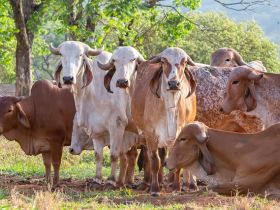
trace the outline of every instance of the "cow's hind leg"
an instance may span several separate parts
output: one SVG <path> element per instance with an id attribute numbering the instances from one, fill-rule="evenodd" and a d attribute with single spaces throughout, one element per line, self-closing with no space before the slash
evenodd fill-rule
<path id="1" fill-rule="evenodd" d="M 127 171 L 128 163 L 127 156 L 125 154 L 121 154 L 120 157 L 120 170 L 118 179 L 117 184 L 118 187 L 123 187 L 124 185 L 125 178 Z"/>
<path id="2" fill-rule="evenodd" d="M 125 179 L 125 183 L 126 185 L 131 187 L 134 183 L 134 169 L 136 164 L 137 154 L 138 156 L 137 147 L 135 146 L 133 146 L 126 154 L 127 159 L 128 163 L 126 175 Z"/>
<path id="3" fill-rule="evenodd" d="M 48 184 L 51 184 L 51 164 L 52 160 L 51 157 L 51 153 L 49 152 L 46 152 L 42 153 L 43 162 L 45 167 L 45 177 Z"/>

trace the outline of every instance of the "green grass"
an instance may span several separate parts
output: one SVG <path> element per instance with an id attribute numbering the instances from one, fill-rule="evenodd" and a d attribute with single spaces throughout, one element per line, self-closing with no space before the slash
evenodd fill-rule
<path id="1" fill-rule="evenodd" d="M 73 189 L 65 188 L 63 190 L 52 193 L 48 191 L 32 191 L 27 193 L 20 189 L 14 189 L 2 187 L 0 190 L 0 210 L 11 209 L 60 209 L 64 210 L 85 209 L 102 209 L 106 210 L 121 209 L 143 209 L 147 210 L 154 209 L 207 209 L 211 210 L 224 209 L 234 210 L 241 209 L 247 210 L 248 209 L 279 209 L 280 204 L 276 201 L 271 201 L 265 198 L 253 197 L 242 197 L 238 196 L 230 198 L 214 194 L 210 192 L 201 193 L 198 197 L 194 196 L 192 200 L 186 201 L 182 200 L 174 202 L 173 198 L 179 198 L 175 196 L 167 195 L 164 199 L 156 198 L 151 199 L 148 194 L 140 195 L 135 191 L 129 189 L 125 189 L 104 191 L 81 191 Z M 22 151 L 16 142 L 9 142 L 0 136 L 0 174 L 5 175 L 14 176 L 20 179 L 28 179 L 34 177 L 40 177 L 44 175 L 44 168 L 41 156 L 26 156 Z M 83 180 L 94 177 L 95 170 L 94 151 L 85 151 L 79 156 L 73 156 L 68 153 L 68 148 L 65 148 L 60 172 L 61 178 L 72 178 L 75 180 Z M 104 178 L 108 176 L 110 172 L 109 150 L 105 148 L 104 155 L 104 163 L 103 172 Z M 172 201 L 161 204 L 166 199 Z M 152 204 L 157 202 L 157 205 Z"/>

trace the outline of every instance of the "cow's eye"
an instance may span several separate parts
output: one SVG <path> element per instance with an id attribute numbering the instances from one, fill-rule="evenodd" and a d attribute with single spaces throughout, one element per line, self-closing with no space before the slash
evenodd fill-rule
<path id="1" fill-rule="evenodd" d="M 8 113 L 11 113 L 12 111 L 12 109 L 10 109 L 9 108 Z"/>
<path id="2" fill-rule="evenodd" d="M 180 141 L 186 141 L 186 138 L 180 138 Z"/>
<path id="3" fill-rule="evenodd" d="M 79 55 L 80 57 L 84 55 L 82 54 Z"/>
<path id="4" fill-rule="evenodd" d="M 136 60 L 136 58 L 134 58 L 130 60 L 132 62 Z"/>
<path id="5" fill-rule="evenodd" d="M 232 84 L 238 84 L 240 82 L 237 80 L 235 81 L 233 81 Z"/>
<path id="6" fill-rule="evenodd" d="M 226 59 L 227 62 L 231 61 L 229 60 L 231 59 Z"/>

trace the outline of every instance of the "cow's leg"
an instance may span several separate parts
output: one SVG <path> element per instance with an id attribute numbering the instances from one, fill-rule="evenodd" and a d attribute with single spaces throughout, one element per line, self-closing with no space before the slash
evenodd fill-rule
<path id="1" fill-rule="evenodd" d="M 158 153 L 158 141 L 155 139 L 148 139 L 147 142 L 148 153 L 151 164 L 151 170 L 152 178 L 151 187 L 150 191 L 152 196 L 159 196 L 160 194 L 159 182 L 158 178 L 160 166 L 160 161 Z"/>
<path id="2" fill-rule="evenodd" d="M 125 180 L 125 184 L 128 185 L 132 185 L 134 182 L 134 169 L 136 164 L 137 154 L 138 156 L 137 148 L 138 147 L 134 146 L 126 153 L 127 161 L 128 159 L 128 164 Z"/>
<path id="3" fill-rule="evenodd" d="M 102 184 L 102 173 L 103 157 L 103 151 L 104 145 L 103 140 L 99 139 L 95 139 L 93 140 L 95 153 L 96 165 L 95 177 L 94 182 L 98 184 Z"/>
<path id="4" fill-rule="evenodd" d="M 159 184 L 162 185 L 163 185 L 164 181 L 164 164 L 166 156 L 166 152 L 167 148 L 159 148 L 158 151 L 160 159 L 160 165 L 159 176 L 158 180 L 159 178 Z"/>
<path id="5" fill-rule="evenodd" d="M 143 162 L 144 178 L 142 182 L 137 188 L 139 190 L 145 190 L 150 186 L 151 178 L 151 166 L 149 157 L 148 153 L 147 148 L 148 147 L 144 146 L 141 148 L 143 153 L 143 159 L 145 160 L 142 160 Z"/>
<path id="6" fill-rule="evenodd" d="M 122 187 L 124 184 L 126 174 L 127 170 L 128 163 L 127 156 L 125 154 L 121 154 L 120 157 L 120 170 L 118 179 L 117 184 L 118 187 Z"/>
<path id="7" fill-rule="evenodd" d="M 188 191 L 190 190 L 197 191 L 198 189 L 197 183 L 195 175 L 192 175 L 188 169 L 184 168 L 183 171 L 183 182 L 182 191 Z"/>
<path id="8" fill-rule="evenodd" d="M 49 152 L 46 152 L 42 153 L 43 162 L 45 167 L 45 177 L 48 184 L 51 184 L 51 164 L 52 160 L 51 157 L 51 153 Z"/>
<path id="9" fill-rule="evenodd" d="M 178 192 L 176 191 L 180 191 L 180 171 L 182 170 L 178 169 L 177 169 L 175 173 L 174 172 L 173 186 L 172 185 L 173 191 Z"/>
<path id="10" fill-rule="evenodd" d="M 121 123 L 119 123 L 117 129 L 111 129 L 110 132 L 110 151 L 111 169 L 111 174 L 108 179 L 108 183 L 114 186 L 116 185 L 116 175 L 118 158 L 119 158 L 121 151 L 124 134 L 124 126 L 121 125 Z"/>
<path id="11" fill-rule="evenodd" d="M 52 158 L 52 163 L 54 170 L 53 186 L 54 188 L 58 186 L 59 182 L 59 173 L 61 162 L 62 153 L 63 149 L 63 145 L 59 144 L 54 144 L 53 142 L 51 154 Z"/>

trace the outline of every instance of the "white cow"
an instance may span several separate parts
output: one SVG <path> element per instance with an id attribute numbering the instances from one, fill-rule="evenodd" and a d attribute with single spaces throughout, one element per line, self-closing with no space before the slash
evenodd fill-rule
<path id="1" fill-rule="evenodd" d="M 93 138 L 97 164 L 96 173 L 96 181 L 100 182 L 102 178 L 101 169 L 103 156 L 102 151 L 108 137 L 110 141 L 111 174 L 109 178 L 110 183 L 115 185 L 116 177 L 116 168 L 118 158 L 122 152 L 122 145 L 125 130 L 138 132 L 131 122 L 130 111 L 130 103 L 127 91 L 116 87 L 112 84 L 110 90 L 110 81 L 117 82 L 118 79 L 113 75 L 113 69 L 107 73 L 101 70 L 97 65 L 97 60 L 101 66 L 104 63 L 120 62 L 121 68 L 130 69 L 134 72 L 138 61 L 143 59 L 141 55 L 132 47 L 126 47 L 118 48 L 110 59 L 112 53 L 104 52 L 97 56 L 96 61 L 92 61 L 87 58 L 83 50 L 85 45 L 79 42 L 69 41 L 61 44 L 57 49 L 52 48 L 52 51 L 62 53 L 63 79 L 64 83 L 73 85 L 74 97 L 77 111 L 74 120 L 74 124 L 85 128 L 86 132 Z M 121 48 L 123 53 L 120 55 L 117 53 Z M 56 74 L 58 79 L 60 67 Z M 120 172 L 120 183 L 123 178 Z M 132 82 L 128 76 L 129 84 Z M 124 61 L 128 58 L 127 63 L 120 61 Z M 84 64 L 79 60 L 84 59 Z M 75 131 L 72 137 L 75 137 Z M 107 89 L 104 88 L 104 83 Z"/>

